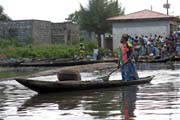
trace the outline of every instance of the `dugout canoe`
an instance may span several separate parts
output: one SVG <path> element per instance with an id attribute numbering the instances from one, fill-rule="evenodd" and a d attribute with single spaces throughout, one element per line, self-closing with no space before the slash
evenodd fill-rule
<path id="1" fill-rule="evenodd" d="M 5 62 L 0 62 L 0 66 L 3 67 L 15 67 L 20 65 L 23 61 L 13 61 L 15 62 L 7 61 L 3 61 Z"/>
<path id="2" fill-rule="evenodd" d="M 173 57 L 174 56 L 169 56 L 171 57 L 160 58 L 154 59 L 156 58 L 152 59 L 148 58 L 149 57 L 139 58 L 137 62 L 142 63 L 140 62 L 145 63 L 164 63 L 168 61 L 171 61 Z"/>
<path id="3" fill-rule="evenodd" d="M 69 66 L 84 65 L 89 64 L 102 63 L 115 62 L 119 61 L 117 59 L 101 60 L 69 60 L 63 59 L 61 60 L 27 60 L 29 61 L 24 60 L 12 62 L 4 61 L 6 62 L 0 62 L 0 66 L 7 67 L 5 66 L 12 67 L 54 67 L 61 66 L 61 67 L 65 66 Z"/>
<path id="4" fill-rule="evenodd" d="M 155 76 L 147 76 L 149 77 L 144 77 L 139 79 L 139 80 L 126 81 L 118 80 L 104 81 L 100 80 L 82 81 L 47 81 L 33 80 L 25 78 L 16 78 L 15 80 L 26 87 L 27 87 L 32 90 L 37 92 L 38 93 L 53 93 L 62 92 L 71 91 L 86 90 L 95 89 L 104 88 L 108 88 L 124 86 L 134 85 L 141 84 L 149 83 L 154 77 Z"/>
<path id="5" fill-rule="evenodd" d="M 111 59 L 113 60 L 80 60 L 64 61 L 42 61 L 28 62 L 24 62 L 18 65 L 20 67 L 53 67 L 62 66 L 60 67 L 65 66 L 69 66 L 84 65 L 89 64 L 102 63 L 113 62 L 117 62 L 117 60 L 115 59 Z"/>
<path id="6" fill-rule="evenodd" d="M 180 61 L 180 56 L 174 56 L 173 59 L 173 61 Z"/>

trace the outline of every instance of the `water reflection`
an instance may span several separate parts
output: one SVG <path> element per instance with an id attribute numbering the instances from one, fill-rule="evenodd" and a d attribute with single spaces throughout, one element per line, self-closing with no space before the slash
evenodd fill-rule
<path id="1" fill-rule="evenodd" d="M 138 90 L 137 86 L 129 86 L 131 87 L 126 87 L 123 92 L 122 99 L 123 97 L 122 108 L 122 112 L 124 116 L 124 120 L 129 120 L 131 117 L 131 120 L 134 116 L 135 118 L 134 111 L 136 107 L 135 105 L 136 99 L 136 93 Z"/>
<path id="2" fill-rule="evenodd" d="M 18 111 L 25 111 L 25 110 L 30 108 L 32 109 L 38 107 L 43 107 L 45 103 L 46 105 L 49 104 L 56 104 L 58 105 L 58 109 L 61 110 L 68 110 L 76 108 L 80 103 L 80 102 L 82 95 L 77 92 L 73 93 L 75 94 L 67 93 L 63 93 L 57 94 L 59 93 L 53 94 L 45 94 L 35 95 L 33 96 L 22 104 L 18 109 Z"/>
<path id="3" fill-rule="evenodd" d="M 13 117 L 11 116 L 17 116 L 16 112 L 17 106 L 19 106 L 23 101 L 24 103 L 24 100 L 30 97 L 34 92 L 30 91 L 29 91 L 21 85 L 17 85 L 19 84 L 15 81 L 13 80 L 8 80 L 4 81 L 0 81 L 0 119 L 4 119 L 9 117 L 9 116 Z"/>
<path id="4" fill-rule="evenodd" d="M 84 109 L 83 112 L 84 115 L 88 115 L 95 119 L 108 119 L 116 117 L 120 119 L 126 118 L 124 119 L 127 120 L 131 117 L 131 118 L 134 117 L 134 113 L 135 107 L 136 98 L 137 86 L 130 86 L 132 87 L 127 87 L 120 89 L 121 88 L 111 89 L 103 89 L 95 91 L 90 91 L 78 92 L 68 93 L 70 92 L 59 94 L 51 94 L 39 95 L 35 95 L 26 101 L 19 107 L 17 111 L 20 113 L 24 113 L 22 112 L 28 110 L 33 111 L 39 107 L 40 108 L 54 104 L 57 104 L 56 109 L 60 110 L 59 113 L 63 115 L 68 115 L 70 114 L 66 114 L 62 111 Z M 50 109 L 54 109 L 56 108 L 52 108 Z"/>

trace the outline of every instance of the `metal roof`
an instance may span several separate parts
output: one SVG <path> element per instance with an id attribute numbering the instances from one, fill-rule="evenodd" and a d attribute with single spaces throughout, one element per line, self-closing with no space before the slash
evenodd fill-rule
<path id="1" fill-rule="evenodd" d="M 107 20 L 112 21 L 119 21 L 134 20 L 138 20 L 153 19 L 166 19 L 173 18 L 177 19 L 177 17 L 168 15 L 161 13 L 153 11 L 146 9 L 144 10 L 143 10 L 136 12 L 125 15 L 119 16 L 115 16 L 107 19 Z"/>

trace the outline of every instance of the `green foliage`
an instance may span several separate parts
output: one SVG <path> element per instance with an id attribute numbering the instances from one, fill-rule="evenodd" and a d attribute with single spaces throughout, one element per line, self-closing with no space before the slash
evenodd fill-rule
<path id="1" fill-rule="evenodd" d="M 85 44 L 86 54 L 88 55 L 92 55 L 93 53 L 93 49 L 98 46 L 97 43 L 97 41 L 95 40 L 89 40 L 91 41 L 86 41 Z"/>
<path id="2" fill-rule="evenodd" d="M 11 38 L 9 39 L 0 39 L 0 47 L 1 49 L 9 47 L 21 46 L 21 44 L 20 44 L 15 40 L 17 39 Z"/>
<path id="3" fill-rule="evenodd" d="M 101 46 L 100 37 L 100 35 L 104 35 L 106 33 L 111 33 L 112 31 L 111 23 L 107 20 L 107 19 L 113 16 L 123 15 L 124 14 L 124 10 L 118 2 L 118 0 L 89 0 L 89 3 L 87 7 L 86 8 L 81 5 L 80 4 L 81 8 L 79 11 L 74 11 L 76 12 L 70 15 L 69 16 L 69 20 L 71 20 L 79 24 L 81 29 L 89 32 L 93 32 L 97 35 L 98 45 Z"/>
<path id="4" fill-rule="evenodd" d="M 80 40 L 81 43 L 82 41 L 83 43 L 84 39 L 81 35 Z"/>
<path id="5" fill-rule="evenodd" d="M 11 18 L 7 15 L 4 13 L 4 10 L 2 6 L 0 4 L 0 21 L 11 21 Z"/>
<path id="6" fill-rule="evenodd" d="M 51 45 L 53 46 L 33 46 L 33 47 L 31 46 L 17 47 L 1 50 L 1 54 L 7 54 L 5 55 L 9 58 L 11 57 L 20 58 L 24 58 L 41 59 L 45 59 L 62 58 L 71 58 L 75 55 L 73 54 L 77 54 L 78 49 L 76 47 L 72 47 L 68 46 L 69 47 L 63 47 L 59 45 L 60 46 L 55 46 Z"/>
<path id="7" fill-rule="evenodd" d="M 4 55 L 8 58 L 16 58 L 18 59 L 23 58 L 40 59 L 46 59 L 63 58 L 71 58 L 75 56 L 75 55 L 79 55 L 79 44 L 75 45 L 39 45 L 21 45 L 16 43 L 15 39 L 7 39 L 9 40 L 2 39 L 4 40 L 0 40 L 0 55 Z M 97 47 L 97 42 L 92 40 L 90 41 L 84 41 L 85 49 L 85 50 L 86 55 L 92 55 L 93 49 L 95 47 Z"/>
<path id="8" fill-rule="evenodd" d="M 75 23 L 79 24 L 80 22 L 79 23 L 81 11 L 75 11 L 75 12 L 69 15 L 68 20 L 70 20 L 74 23 Z"/>
<path id="9" fill-rule="evenodd" d="M 111 30 L 111 26 L 107 19 L 108 18 L 113 16 L 122 15 L 124 14 L 124 9 L 122 9 L 120 5 L 119 5 L 117 0 L 89 0 L 89 4 L 87 8 L 84 8 L 81 4 L 81 9 L 78 13 L 73 15 L 78 15 L 78 21 L 80 25 L 81 28 L 88 31 L 89 32 L 95 32 L 96 34 L 99 33 L 103 34 L 110 31 Z"/>
<path id="10" fill-rule="evenodd" d="M 99 51 L 101 56 L 105 56 L 109 55 L 110 52 L 109 49 L 100 48 Z"/>

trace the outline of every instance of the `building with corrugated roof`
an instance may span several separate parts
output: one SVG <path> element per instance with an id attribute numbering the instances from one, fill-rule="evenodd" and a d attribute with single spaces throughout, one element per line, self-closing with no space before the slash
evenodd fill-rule
<path id="1" fill-rule="evenodd" d="M 145 10 L 140 11 L 125 15 L 121 16 L 117 16 L 109 18 L 107 19 L 112 22 L 113 40 L 113 48 L 114 50 L 117 49 L 120 41 L 120 39 L 123 33 L 126 33 L 133 37 L 137 35 L 138 36 L 142 36 L 142 35 L 146 36 L 150 36 L 150 35 L 154 36 L 156 33 L 156 35 L 160 35 L 164 37 L 168 36 L 175 31 L 177 31 L 178 25 L 178 17 L 172 16 L 157 12 L 145 9 Z"/>

